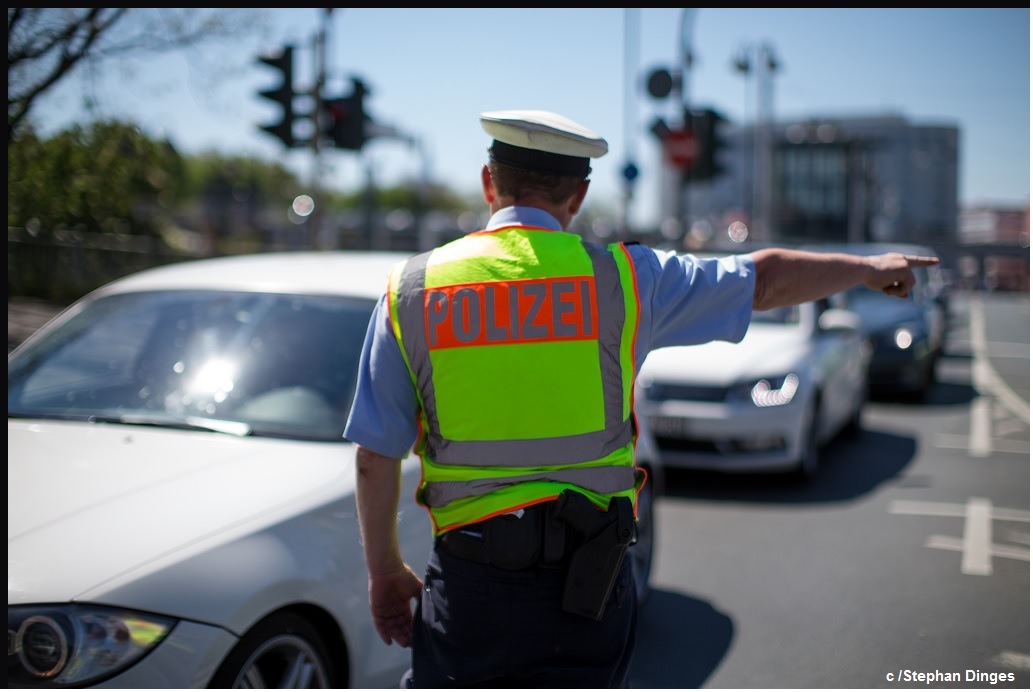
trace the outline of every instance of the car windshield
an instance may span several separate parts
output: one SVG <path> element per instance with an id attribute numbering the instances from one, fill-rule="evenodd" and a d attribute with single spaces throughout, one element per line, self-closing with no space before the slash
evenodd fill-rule
<path id="1" fill-rule="evenodd" d="M 107 296 L 89 303 L 76 315 L 8 360 L 8 417 L 50 418 L 211 430 L 239 434 L 340 442 L 353 395 L 359 355 L 374 302 L 370 300 L 342 297 L 211 291 L 164 291 Z"/>

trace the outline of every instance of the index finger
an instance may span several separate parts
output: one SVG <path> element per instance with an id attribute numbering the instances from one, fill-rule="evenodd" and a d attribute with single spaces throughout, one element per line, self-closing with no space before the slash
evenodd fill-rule
<path id="1" fill-rule="evenodd" d="M 939 263 L 940 259 L 936 257 L 924 256 L 905 256 L 909 266 L 931 266 Z"/>

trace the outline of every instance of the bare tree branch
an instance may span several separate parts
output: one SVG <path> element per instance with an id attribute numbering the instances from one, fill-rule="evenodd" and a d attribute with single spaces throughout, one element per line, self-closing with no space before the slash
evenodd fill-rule
<path id="1" fill-rule="evenodd" d="M 26 121 L 34 104 L 39 97 L 77 69 L 115 57 L 138 53 L 162 53 L 239 35 L 245 27 L 254 25 L 259 15 L 241 10 L 218 8 L 185 9 L 179 8 L 8 8 L 8 142 Z"/>

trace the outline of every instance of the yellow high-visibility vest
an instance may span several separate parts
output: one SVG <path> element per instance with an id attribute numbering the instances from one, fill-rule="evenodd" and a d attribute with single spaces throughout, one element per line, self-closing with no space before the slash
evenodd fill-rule
<path id="1" fill-rule="evenodd" d="M 557 497 L 567 487 L 583 493 L 604 510 L 612 497 L 626 496 L 634 503 L 645 476 L 634 464 L 636 429 L 633 410 L 634 346 L 639 310 L 632 262 L 622 243 L 604 247 L 584 242 L 574 234 L 524 227 L 475 232 L 395 266 L 389 278 L 388 300 L 391 322 L 419 398 L 420 433 L 414 449 L 422 461 L 422 478 L 416 500 L 430 511 L 435 534 Z"/>

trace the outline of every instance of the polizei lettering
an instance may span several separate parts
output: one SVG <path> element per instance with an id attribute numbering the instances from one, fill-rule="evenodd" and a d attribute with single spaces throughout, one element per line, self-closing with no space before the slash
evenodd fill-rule
<path id="1" fill-rule="evenodd" d="M 584 340 L 597 338 L 597 322 L 594 280 L 590 277 L 566 277 L 553 279 L 510 281 L 441 287 L 426 289 L 424 295 L 428 345 L 431 349 L 533 342 L 551 340 Z"/>

